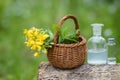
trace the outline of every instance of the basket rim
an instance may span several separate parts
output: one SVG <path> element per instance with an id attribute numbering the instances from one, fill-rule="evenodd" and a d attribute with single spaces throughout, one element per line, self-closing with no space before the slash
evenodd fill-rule
<path id="1" fill-rule="evenodd" d="M 55 43 L 54 46 L 59 47 L 74 47 L 84 45 L 86 44 L 86 39 L 82 36 L 79 37 L 83 40 L 79 41 L 81 42 L 68 44 L 59 43 Z"/>

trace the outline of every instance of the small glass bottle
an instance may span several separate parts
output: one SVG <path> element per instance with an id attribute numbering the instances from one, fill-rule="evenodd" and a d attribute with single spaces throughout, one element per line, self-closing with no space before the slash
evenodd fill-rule
<path id="1" fill-rule="evenodd" d="M 116 64 L 116 52 L 115 48 L 116 48 L 115 38 L 108 38 L 108 45 L 107 43 L 108 47 L 108 62 L 106 63 L 111 64 Z"/>
<path id="2" fill-rule="evenodd" d="M 105 26 L 102 24 L 96 24 L 98 23 L 90 25 L 93 27 L 93 36 L 88 40 L 87 45 L 88 50 L 87 51 L 87 60 L 88 64 L 106 64 L 107 62 L 107 44 L 105 39 L 101 36 L 102 26 Z"/>

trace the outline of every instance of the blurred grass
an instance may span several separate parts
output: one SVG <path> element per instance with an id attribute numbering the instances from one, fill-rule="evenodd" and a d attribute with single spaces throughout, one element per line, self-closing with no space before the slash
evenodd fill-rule
<path id="1" fill-rule="evenodd" d="M 57 23 L 63 16 L 67 14 L 71 14 L 75 15 L 78 19 L 80 27 L 81 35 L 83 35 L 88 41 L 88 38 L 92 36 L 92 30 L 90 26 L 90 24 L 95 23 L 102 23 L 106 25 L 103 28 L 103 35 L 106 39 L 106 41 L 108 37 L 114 37 L 116 38 L 117 48 L 117 61 L 120 62 L 120 53 L 119 55 L 120 49 L 119 51 L 120 45 L 120 36 L 119 32 L 120 28 L 120 9 L 119 0 L 69 0 L 0 0 L 0 80 L 36 80 L 37 78 L 38 65 L 39 65 L 41 61 L 47 61 L 46 55 L 44 55 L 40 57 L 33 57 L 32 53 L 29 49 L 25 47 L 24 42 L 23 29 L 25 28 L 29 28 L 34 26 L 40 28 L 44 28 L 52 30 L 52 25 Z M 67 26 L 69 30 L 73 29 L 73 26 L 72 22 L 67 21 L 63 26 L 63 27 Z"/>

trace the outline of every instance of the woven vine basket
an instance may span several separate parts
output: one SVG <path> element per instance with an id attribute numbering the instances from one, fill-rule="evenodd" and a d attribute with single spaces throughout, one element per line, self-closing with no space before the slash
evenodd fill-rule
<path id="1" fill-rule="evenodd" d="M 52 48 L 48 49 L 48 52 L 47 56 L 49 61 L 53 66 L 63 69 L 71 69 L 81 65 L 84 63 L 86 55 L 86 42 L 85 38 L 80 35 L 80 31 L 77 35 L 75 35 L 79 37 L 81 41 L 77 43 L 68 44 L 64 44 L 58 43 L 59 33 L 59 31 L 56 31 L 56 33 L 54 37 L 54 44 Z M 59 21 L 58 26 L 61 27 L 65 20 L 66 21 L 67 19 L 71 19 L 73 20 L 75 24 L 75 28 L 76 30 L 79 29 L 78 22 L 75 16 L 71 15 L 66 15 L 68 16 L 65 16 Z"/>

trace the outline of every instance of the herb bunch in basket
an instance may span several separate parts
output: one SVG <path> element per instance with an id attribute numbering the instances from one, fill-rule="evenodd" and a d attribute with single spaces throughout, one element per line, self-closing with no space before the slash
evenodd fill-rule
<path id="1" fill-rule="evenodd" d="M 53 25 L 53 29 L 56 31 L 59 31 L 59 38 L 58 43 L 66 44 L 70 44 L 80 42 L 81 40 L 81 38 L 79 38 L 79 34 L 80 30 L 78 29 L 75 31 L 70 33 L 69 30 L 70 29 L 66 27 L 64 28 L 60 28 L 59 26 L 55 25 Z"/>

